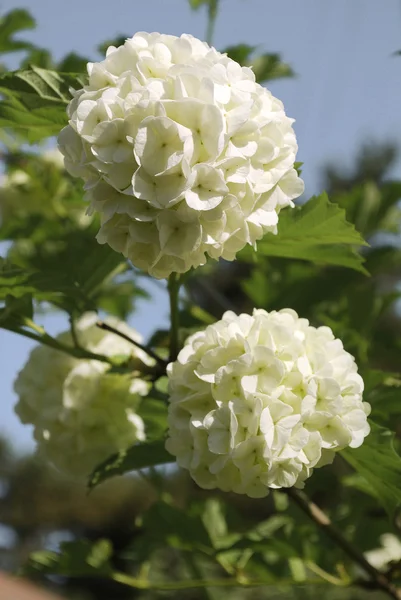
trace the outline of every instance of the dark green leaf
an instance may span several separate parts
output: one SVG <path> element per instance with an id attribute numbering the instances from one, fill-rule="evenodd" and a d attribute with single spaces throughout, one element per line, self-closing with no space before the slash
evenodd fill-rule
<path id="1" fill-rule="evenodd" d="M 124 44 L 125 42 L 130 36 L 126 35 L 126 36 L 122 35 L 117 35 L 115 38 L 109 39 L 97 46 L 97 50 L 102 56 L 106 54 L 107 49 L 111 46 L 119 47 L 120 46 Z"/>
<path id="2" fill-rule="evenodd" d="M 174 462 L 174 458 L 166 451 L 164 439 L 159 441 L 141 443 L 137 444 L 126 451 L 115 454 L 98 466 L 92 474 L 89 480 L 89 487 L 92 488 L 106 480 L 114 476 L 137 470 L 168 463 Z"/>
<path id="3" fill-rule="evenodd" d="M 243 66 L 251 66 L 254 72 L 256 79 L 259 83 L 266 81 L 285 77 L 289 77 L 295 75 L 289 65 L 281 61 L 280 55 L 275 53 L 265 53 L 258 55 L 254 55 L 257 47 L 246 44 L 239 44 L 235 46 L 231 46 L 225 49 L 228 56 Z"/>
<path id="4" fill-rule="evenodd" d="M 27 293 L 16 298 L 10 295 L 5 295 L 5 303 L 3 308 L 0 308 L 0 327 L 5 328 L 13 328 L 25 325 L 26 319 L 32 319 L 33 313 L 32 294 Z"/>
<path id="5" fill-rule="evenodd" d="M 256 78 L 259 83 L 281 78 L 294 76 L 294 73 L 290 65 L 282 61 L 279 54 L 264 53 L 264 54 L 257 56 L 250 61 Z"/>
<path id="6" fill-rule="evenodd" d="M 71 52 L 64 57 L 57 66 L 57 70 L 63 73 L 86 73 L 86 68 L 89 61 L 88 57 L 83 57 L 79 55 L 74 52 Z"/>
<path id="7" fill-rule="evenodd" d="M 363 477 L 371 493 L 386 510 L 391 518 L 395 517 L 401 503 L 401 458 L 394 449 L 394 434 L 387 429 L 371 422 L 371 433 L 367 437 L 361 447 L 354 449 L 347 449 L 340 452 L 346 461 Z"/>
<path id="8" fill-rule="evenodd" d="M 399 374 L 395 373 L 393 374 L 380 371 L 369 371 L 363 374 L 365 385 L 365 392 L 364 397 L 370 404 L 372 408 L 372 414 L 374 418 L 384 424 L 390 424 L 394 417 L 401 414 L 401 378 Z"/>
<path id="9" fill-rule="evenodd" d="M 208 533 L 199 515 L 192 515 L 187 511 L 181 510 L 169 503 L 161 501 L 152 506 L 148 512 L 144 515 L 143 525 L 148 534 L 156 536 L 158 540 L 159 544 L 166 545 L 184 550 L 207 548 L 211 550 L 212 546 Z"/>
<path id="10" fill-rule="evenodd" d="M 229 57 L 237 62 L 242 65 L 246 65 L 249 64 L 250 57 L 256 49 L 256 46 L 252 46 L 247 44 L 237 44 L 239 45 L 227 47 L 225 51 Z"/>

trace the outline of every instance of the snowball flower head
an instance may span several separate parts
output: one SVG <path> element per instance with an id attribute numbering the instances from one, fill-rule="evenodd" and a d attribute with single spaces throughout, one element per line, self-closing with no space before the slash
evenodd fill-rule
<path id="1" fill-rule="evenodd" d="M 363 383 L 353 359 L 328 327 L 315 328 L 290 309 L 277 312 L 256 311 L 251 315 L 226 312 L 221 320 L 190 337 L 175 362 L 168 366 L 170 402 L 169 411 L 169 437 L 165 446 L 176 458 L 179 465 L 187 469 L 199 486 L 207 489 L 218 488 L 255 497 L 267 496 L 269 488 L 301 487 L 314 468 L 332 462 L 335 452 L 347 447 L 355 448 L 361 445 L 369 430 L 367 419 L 371 406 L 362 401 Z"/>
<path id="2" fill-rule="evenodd" d="M 124 450 L 137 441 L 145 439 L 144 424 L 136 412 L 142 396 L 148 392 L 148 384 L 143 380 L 109 373 L 110 365 L 96 360 L 80 360 L 46 346 L 39 346 L 32 351 L 27 362 L 15 381 L 14 388 L 19 397 L 15 410 L 22 423 L 33 425 L 39 453 L 61 471 L 74 476 L 87 476 L 102 461 L 114 452 Z M 88 312 L 76 323 L 76 332 L 80 345 L 89 351 L 107 356 L 126 355 L 130 357 L 134 367 L 137 360 L 151 365 L 148 356 L 117 335 L 99 329 L 96 325 L 96 315 Z M 138 334 L 116 319 L 109 318 L 108 323 L 140 342 Z M 73 345 L 70 332 L 59 335 L 58 340 L 65 344 Z"/>
<path id="3" fill-rule="evenodd" d="M 138 33 L 118 48 L 110 47 L 104 61 L 88 65 L 89 83 L 76 93 L 68 108 L 69 124 L 59 135 L 59 147 L 65 158 L 65 166 L 71 174 L 83 178 L 91 210 L 101 214 L 101 226 L 97 239 L 125 255 L 138 267 L 158 278 L 166 277 L 173 272 L 182 273 L 205 263 L 207 258 L 233 260 L 237 252 L 247 244 L 254 244 L 267 232 L 276 233 L 279 212 L 303 192 L 303 184 L 294 167 L 297 145 L 291 119 L 286 116 L 281 102 L 256 82 L 253 72 L 190 35 L 178 37 L 156 33 Z"/>

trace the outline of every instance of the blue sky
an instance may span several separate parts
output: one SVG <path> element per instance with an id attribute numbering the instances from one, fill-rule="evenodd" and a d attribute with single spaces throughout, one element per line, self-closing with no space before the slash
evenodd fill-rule
<path id="1" fill-rule="evenodd" d="M 295 127 L 299 145 L 299 159 L 305 163 L 303 172 L 308 196 L 321 190 L 320 170 L 329 160 L 339 163 L 347 169 L 361 143 L 369 140 L 398 142 L 401 130 L 401 57 L 391 56 L 394 51 L 401 49 L 401 0 L 338 0 L 332 2 L 322 0 L 220 0 L 221 8 L 216 28 L 214 43 L 219 49 L 241 42 L 257 45 L 265 51 L 280 52 L 297 74 L 296 78 L 274 82 L 270 86 L 271 91 L 283 100 L 288 114 L 296 119 Z M 138 30 L 157 31 L 179 35 L 185 32 L 204 38 L 206 21 L 204 11 L 192 12 L 186 0 L 51 0 L 0 0 L 0 10 L 4 12 L 22 6 L 30 10 L 37 20 L 38 28 L 25 36 L 36 43 L 51 50 L 58 59 L 72 50 L 97 59 L 95 49 L 98 44 L 119 34 L 132 35 Z M 0 432 L 10 437 L 15 446 L 25 450 L 33 447 L 29 427 L 21 426 L 13 413 L 14 396 L 11 385 L 17 371 L 23 364 L 32 345 L 29 341 L 0 330 L 0 379 L 1 385 Z M 132 320 L 133 326 L 146 336 L 156 327 L 167 321 L 167 298 L 163 292 L 157 291 L 152 306 L 142 303 Z M 56 314 L 41 320 L 50 332 L 55 333 L 63 329 L 64 323 Z M 400 162 L 393 173 L 400 178 Z"/>

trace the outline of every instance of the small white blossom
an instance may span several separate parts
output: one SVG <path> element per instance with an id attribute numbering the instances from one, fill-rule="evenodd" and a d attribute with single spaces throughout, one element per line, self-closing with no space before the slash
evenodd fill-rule
<path id="1" fill-rule="evenodd" d="M 145 439 L 144 423 L 136 413 L 142 395 L 148 392 L 148 384 L 143 380 L 110 373 L 110 365 L 96 360 L 81 360 L 46 346 L 39 346 L 32 351 L 28 360 L 15 381 L 14 388 L 19 398 L 15 411 L 23 423 L 33 425 L 39 453 L 61 471 L 76 476 L 86 476 L 103 460 L 113 453 L 127 448 L 137 441 Z M 80 345 L 88 351 L 107 356 L 125 355 L 133 360 L 137 359 L 147 364 L 152 364 L 147 355 L 117 335 L 100 329 L 96 325 L 96 315 L 88 312 L 76 322 L 76 332 Z M 110 317 L 109 323 L 135 340 L 140 341 L 138 334 L 126 325 Z M 66 332 L 59 335 L 57 339 L 64 344 L 72 345 L 71 333 Z"/>
<path id="2" fill-rule="evenodd" d="M 175 362 L 168 366 L 170 402 L 169 411 L 169 437 L 165 446 L 176 458 L 179 465 L 189 470 L 192 477 L 202 488 L 215 488 L 260 497 L 267 495 L 268 488 L 301 487 L 314 468 L 330 463 L 336 452 L 348 446 L 354 448 L 359 447 L 370 430 L 367 421 L 371 406 L 362 400 L 363 384 L 354 360 L 328 327 L 315 328 L 291 310 L 276 311 L 254 310 L 253 315 L 225 313 L 223 319 L 190 337 Z"/>
<path id="3" fill-rule="evenodd" d="M 89 84 L 76 93 L 68 108 L 69 124 L 59 135 L 59 147 L 65 158 L 65 166 L 72 175 L 83 178 L 90 212 L 100 212 L 101 226 L 97 239 L 125 255 L 138 267 L 158 278 L 166 277 L 173 272 L 185 272 L 206 262 L 207 256 L 232 260 L 246 244 L 254 245 L 266 232 L 277 233 L 278 213 L 303 192 L 303 183 L 294 168 L 297 146 L 291 119 L 286 116 L 281 102 L 256 82 L 253 72 L 190 35 L 174 36 L 155 33 L 138 33 L 119 48 L 109 47 L 104 61 L 88 65 Z"/>
<path id="4" fill-rule="evenodd" d="M 396 562 L 401 561 L 401 540 L 391 533 L 387 533 L 380 536 L 381 547 L 369 551 L 365 553 L 365 556 L 371 565 L 380 570 L 386 570 L 389 566 L 391 562 Z"/>

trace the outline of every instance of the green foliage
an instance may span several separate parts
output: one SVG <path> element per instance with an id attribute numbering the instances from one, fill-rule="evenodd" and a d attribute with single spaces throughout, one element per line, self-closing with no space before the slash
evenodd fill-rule
<path id="1" fill-rule="evenodd" d="M 20 480 L 14 479 L 15 463 L 6 474 L 2 455 L 0 477 L 10 483 L 2 519 L 20 533 L 22 551 L 39 545 L 48 531 L 68 528 L 85 539 L 61 544 L 60 552 L 42 551 L 33 553 L 24 572 L 32 576 L 62 575 L 61 587 L 79 579 L 86 593 L 92 580 L 101 579 L 101 587 L 84 595 L 97 600 L 132 597 L 129 587 L 148 591 L 139 597 L 154 598 L 153 589 L 169 591 L 181 598 L 212 598 L 213 583 L 221 587 L 263 585 L 261 598 L 269 585 L 278 597 L 284 585 L 301 597 L 323 597 L 320 584 L 336 584 L 343 599 L 346 585 L 360 582 L 360 575 L 349 556 L 329 542 L 311 521 L 294 509 L 286 494 L 275 491 L 261 501 L 216 492 L 200 491 L 179 470 L 156 468 L 174 461 L 165 449 L 168 397 L 163 369 L 150 371 L 119 356 L 112 368 L 114 378 L 144 376 L 154 385 L 137 410 L 146 427 L 147 440 L 107 459 L 89 476 L 90 498 L 105 492 L 101 505 L 107 513 L 120 483 L 134 486 L 134 493 L 122 499 L 120 513 L 99 517 L 100 509 L 74 508 L 69 516 L 58 505 L 70 495 L 78 505 L 83 490 L 74 493 L 76 482 L 65 481 L 50 489 L 36 464 L 22 463 Z M 333 523 L 362 553 L 379 546 L 379 536 L 399 527 L 401 470 L 399 417 L 401 413 L 400 341 L 401 322 L 397 306 L 401 253 L 389 236 L 400 233 L 401 182 L 386 178 L 386 170 L 395 156 L 391 147 L 365 151 L 357 162 L 356 172 L 346 175 L 334 168 L 326 170 L 328 192 L 281 213 L 277 236 L 268 235 L 258 243 L 258 252 L 243 251 L 241 263 L 210 264 L 185 279 L 187 295 L 179 312 L 180 322 L 179 340 L 215 321 L 225 309 L 250 311 L 255 305 L 271 310 L 292 307 L 316 325 L 329 325 L 356 359 L 365 382 L 365 399 L 372 404 L 372 432 L 359 449 L 345 449 L 331 467 L 316 470 L 305 489 L 330 515 Z M 86 310 L 101 310 L 127 320 L 135 309 L 136 298 L 146 296 L 138 283 L 139 275 L 122 256 L 94 240 L 99 224 L 96 217 L 86 218 L 83 191 L 54 158 L 26 152 L 21 142 L 36 143 L 58 134 L 67 121 L 66 106 L 71 98 L 71 90 L 84 86 L 87 59 L 72 52 L 56 63 L 49 51 L 19 39 L 20 32 L 35 26 L 27 10 L 14 10 L 0 19 L 0 53 L 24 51 L 20 69 L 0 75 L 0 124 L 5 148 L 2 155 L 4 178 L 0 191 L 1 239 L 5 259 L 0 259 L 0 326 L 53 346 L 58 343 L 35 324 L 37 316 L 49 310 L 65 313 L 72 322 Z M 255 45 L 239 44 L 225 51 L 240 64 L 253 67 L 258 82 L 294 75 L 290 67 L 275 53 L 262 53 Z M 218 4 L 217 0 L 189 0 L 192 9 L 206 8 L 209 16 L 208 37 L 212 35 Z M 154 333 L 150 343 L 165 357 L 171 336 L 167 330 Z M 21 510 L 18 492 L 25 499 L 34 493 L 33 512 L 41 507 L 39 527 L 28 509 Z M 108 45 L 121 45 L 126 37 L 120 36 L 97 47 L 103 55 Z M 103 481 L 138 470 L 142 477 L 121 478 L 99 487 Z M 82 354 L 77 346 L 70 351 L 77 358 L 96 358 Z M 32 530 L 38 531 L 35 545 L 28 539 Z M 241 588 L 232 598 L 248 598 Z M 129 508 L 142 498 L 134 515 Z M 118 586 L 103 590 L 105 580 L 112 585 Z M 393 581 L 401 579 L 394 569 Z M 115 564 L 121 571 L 116 579 Z"/>
<path id="2" fill-rule="evenodd" d="M 151 395 L 144 398 L 143 399 L 138 409 L 137 413 L 143 420 L 145 425 L 145 429 L 147 433 L 147 438 L 149 441 L 158 440 L 165 437 L 167 429 L 167 396 L 159 393 L 154 389 L 154 397 Z"/>
<path id="3" fill-rule="evenodd" d="M 106 54 L 107 49 L 111 46 L 120 47 L 118 46 L 123 45 L 126 40 L 129 36 L 127 35 L 119 35 L 115 37 L 107 40 L 102 43 L 103 44 L 98 45 L 97 49 L 98 51 L 102 56 Z"/>
<path id="4" fill-rule="evenodd" d="M 213 552 L 212 544 L 207 530 L 200 515 L 187 512 L 174 507 L 171 503 L 160 501 L 151 507 L 144 516 L 142 525 L 150 534 L 153 539 L 154 545 L 161 546 L 167 546 L 182 550 L 197 551 L 205 552 L 209 554 Z"/>
<path id="5" fill-rule="evenodd" d="M 111 477 L 134 471 L 173 462 L 173 458 L 165 449 L 164 444 L 164 440 L 159 440 L 152 442 L 138 443 L 126 451 L 114 455 L 98 466 L 92 474 L 89 480 L 89 487 L 93 488 Z"/>
<path id="6" fill-rule="evenodd" d="M 396 518 L 401 502 L 401 458 L 394 449 L 394 434 L 390 431 L 371 422 L 371 432 L 361 447 L 354 449 L 347 449 L 342 451 L 342 455 L 346 460 L 363 478 L 366 484 L 365 489 L 383 505 L 391 518 Z"/>
<path id="7" fill-rule="evenodd" d="M 17 34 L 21 31 L 34 28 L 36 24 L 35 21 L 28 11 L 24 9 L 15 9 L 0 17 L 0 53 L 5 53 L 14 52 L 22 50 L 29 50 L 32 48 L 32 44 L 15 38 L 15 34 Z"/>
<path id="8" fill-rule="evenodd" d="M 256 54 L 257 46 L 251 46 L 247 44 L 240 44 L 235 46 L 231 46 L 225 49 L 228 56 L 243 66 L 251 66 L 255 74 L 256 80 L 261 83 L 276 79 L 295 76 L 291 66 L 282 61 L 280 55 L 276 53 L 268 53 Z"/>
<path id="9" fill-rule="evenodd" d="M 280 216 L 277 236 L 268 234 L 258 244 L 257 255 L 300 259 L 315 262 L 344 266 L 354 269 L 363 273 L 367 273 L 362 264 L 364 259 L 355 251 L 355 246 L 367 245 L 353 225 L 345 219 L 345 211 L 330 201 L 325 193 L 313 198 L 303 205 L 294 209 L 288 209 L 283 211 Z M 241 254 L 245 257 L 250 257 L 250 251 L 246 250 Z"/>
<path id="10" fill-rule="evenodd" d="M 73 74 L 59 73 L 33 66 L 30 70 L 7 73 L 0 77 L 0 92 L 6 98 L 0 102 L 0 126 L 7 128 L 22 135 L 30 142 L 37 142 L 45 138 L 58 134 L 62 127 L 67 124 L 66 107 L 71 98 L 70 88 L 77 89 L 81 88 L 84 82 L 82 78 Z"/>
<path id="11" fill-rule="evenodd" d="M 112 575 L 112 568 L 109 560 L 112 555 L 112 548 L 110 542 L 104 538 L 94 543 L 84 540 L 69 542 L 65 542 L 61 544 L 59 553 L 50 551 L 40 551 L 32 553 L 28 562 L 23 570 L 23 574 L 30 575 L 41 575 L 58 573 L 58 575 L 70 577 L 80 577 L 84 576 L 93 577 L 106 577 Z"/>
<path id="12" fill-rule="evenodd" d="M 25 293 L 17 298 L 8 294 L 4 297 L 4 306 L 0 310 L 0 327 L 13 329 L 16 327 L 24 326 L 27 322 L 27 321 L 33 317 L 32 294 Z"/>
<path id="13" fill-rule="evenodd" d="M 121 256 L 113 252 L 107 247 L 100 247 L 95 245 L 92 252 L 79 264 L 71 262 L 64 264 L 64 270 L 30 271 L 12 265 L 0 258 L 0 300 L 8 295 L 18 298 L 29 293 L 38 301 L 46 301 L 71 313 L 75 311 L 79 313 L 96 308 L 96 303 L 93 299 L 96 295 L 102 283 L 113 274 L 122 262 Z"/>

